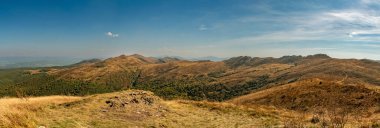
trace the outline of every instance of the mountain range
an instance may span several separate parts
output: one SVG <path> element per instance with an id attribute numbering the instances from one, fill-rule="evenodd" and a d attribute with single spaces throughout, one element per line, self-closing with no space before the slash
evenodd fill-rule
<path id="1" fill-rule="evenodd" d="M 256 110 L 261 109 L 267 111 L 275 109 L 276 113 L 269 114 L 277 117 L 279 124 L 291 126 L 287 123 L 290 119 L 296 122 L 305 122 L 309 126 L 329 124 L 333 126 L 335 118 L 351 122 L 350 126 L 359 124 L 352 117 L 360 117 L 361 121 L 370 120 L 377 120 L 380 116 L 378 112 L 380 108 L 380 63 L 370 60 L 344 59 L 332 58 L 324 54 L 320 54 L 305 56 L 285 56 L 278 58 L 269 57 L 265 58 L 242 56 L 234 57 L 221 61 L 197 60 L 188 60 L 172 57 L 153 58 L 136 54 L 132 55 L 123 55 L 102 60 L 98 59 L 85 60 L 69 66 L 26 69 L 16 69 L 0 70 L 0 96 L 18 96 L 22 95 L 29 96 L 68 95 L 84 96 L 94 94 L 114 92 L 125 90 L 143 90 L 152 92 L 164 100 L 170 101 L 183 100 L 187 102 L 208 101 L 207 103 L 194 103 L 201 106 L 208 104 L 227 104 Z M 286 113 L 295 113 L 296 117 L 286 117 Z M 304 112 L 307 117 L 300 117 Z M 344 119 L 347 115 L 352 119 Z M 330 120 L 323 121 L 326 117 Z M 334 113 L 334 118 L 330 117 Z"/>

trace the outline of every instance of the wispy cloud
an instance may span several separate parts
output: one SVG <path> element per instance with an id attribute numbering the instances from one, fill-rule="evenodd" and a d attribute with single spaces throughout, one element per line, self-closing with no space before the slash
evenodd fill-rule
<path id="1" fill-rule="evenodd" d="M 348 33 L 348 36 L 352 38 L 355 36 L 359 35 L 358 34 L 357 32 L 352 32 Z"/>
<path id="2" fill-rule="evenodd" d="M 263 22 L 263 21 L 275 24 L 286 23 L 289 28 L 284 30 L 278 30 L 262 34 L 237 38 L 226 42 L 243 43 L 259 43 L 276 42 L 274 43 L 283 42 L 308 41 L 313 40 L 320 40 L 343 41 L 380 41 L 380 16 L 375 13 L 371 10 L 329 10 L 325 11 L 321 11 L 310 13 L 306 13 L 302 14 L 297 12 L 296 14 L 290 13 L 286 13 L 273 18 L 264 17 L 264 19 L 260 19 L 260 17 L 248 17 L 240 19 L 239 21 L 244 23 L 249 22 Z"/>
<path id="3" fill-rule="evenodd" d="M 375 14 L 371 14 L 371 12 L 366 11 L 348 10 L 346 11 L 333 12 L 325 13 L 329 16 L 335 21 L 335 23 L 339 22 L 341 24 L 347 25 L 343 27 L 361 29 L 371 29 L 380 27 L 380 17 Z"/>
<path id="4" fill-rule="evenodd" d="M 210 29 L 205 25 L 203 24 L 199 26 L 198 30 L 201 31 L 205 31 Z"/>
<path id="5" fill-rule="evenodd" d="M 119 37 L 119 34 L 114 33 L 110 32 L 107 32 L 106 34 L 108 37 L 115 38 Z"/>
<path id="6" fill-rule="evenodd" d="M 373 31 L 355 31 L 348 34 L 349 37 L 356 38 L 363 38 L 361 39 L 368 38 L 376 38 L 380 37 L 380 31 L 375 30 Z"/>

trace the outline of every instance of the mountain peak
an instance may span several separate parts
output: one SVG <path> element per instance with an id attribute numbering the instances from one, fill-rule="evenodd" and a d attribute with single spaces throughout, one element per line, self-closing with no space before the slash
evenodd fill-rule
<path id="1" fill-rule="evenodd" d="M 144 64 L 156 63 L 157 61 L 157 59 L 149 57 L 145 57 L 141 55 L 137 54 L 132 54 L 134 55 L 121 55 L 117 57 L 110 58 L 105 60 L 105 64 L 106 63 L 110 65 L 127 65 L 125 64 L 131 65 L 135 65 L 133 66 Z"/>

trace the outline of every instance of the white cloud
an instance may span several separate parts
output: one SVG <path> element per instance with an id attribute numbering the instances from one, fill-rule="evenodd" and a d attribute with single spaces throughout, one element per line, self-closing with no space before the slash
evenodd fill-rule
<path id="1" fill-rule="evenodd" d="M 279 18 L 273 18 L 271 19 L 265 18 L 265 20 L 272 20 L 266 22 L 271 22 L 278 23 L 276 22 L 285 23 L 289 25 L 289 29 L 282 30 L 256 35 L 243 37 L 231 40 L 226 42 L 226 44 L 240 44 L 238 43 L 246 44 L 265 43 L 272 42 L 276 43 L 281 42 L 291 42 L 300 41 L 321 40 L 346 41 L 367 41 L 371 42 L 380 41 L 380 15 L 377 13 L 370 10 L 331 10 L 329 11 L 325 11 L 317 12 L 310 14 L 288 14 L 284 16 L 280 16 Z M 254 20 L 247 18 L 244 20 L 239 22 L 263 22 L 258 18 L 253 18 Z"/>
<path id="2" fill-rule="evenodd" d="M 209 29 L 206 25 L 203 24 L 199 26 L 198 30 L 201 31 L 205 31 Z"/>
<path id="3" fill-rule="evenodd" d="M 115 38 L 119 37 L 119 34 L 114 33 L 110 32 L 107 32 L 106 34 L 108 37 Z"/>
<path id="4" fill-rule="evenodd" d="M 347 35 L 352 38 L 357 35 L 359 34 L 356 32 L 352 32 Z"/>
<path id="5" fill-rule="evenodd" d="M 359 27 L 367 28 L 374 27 L 380 27 L 380 17 L 370 13 L 370 12 L 351 11 L 343 11 L 339 12 L 331 12 L 326 14 L 332 17 L 330 18 L 336 18 L 335 21 L 345 22 L 346 23 L 350 23 L 351 25 L 355 25 Z"/>

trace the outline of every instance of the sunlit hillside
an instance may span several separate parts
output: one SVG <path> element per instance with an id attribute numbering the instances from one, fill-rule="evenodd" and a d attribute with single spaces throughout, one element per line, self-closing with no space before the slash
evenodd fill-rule
<path id="1" fill-rule="evenodd" d="M 19 127 L 30 127 L 30 128 L 42 126 L 47 127 L 72 127 L 74 128 L 89 127 L 181 127 L 260 127 L 279 125 L 282 124 L 278 117 L 264 110 L 259 110 L 246 108 L 227 103 L 200 102 L 183 100 L 165 101 L 155 96 L 151 92 L 135 90 L 124 91 L 106 94 L 92 95 L 84 97 L 50 96 L 46 97 L 28 98 L 26 97 L 22 99 L 16 98 L 6 98 L 0 99 L 1 107 L 0 122 L 0 126 L 12 128 Z"/>
<path id="2" fill-rule="evenodd" d="M 380 119 L 378 102 L 380 98 L 379 86 L 380 80 L 379 63 L 367 60 L 341 59 L 331 58 L 325 55 L 299 56 L 287 56 L 279 58 L 263 58 L 237 57 L 218 62 L 206 61 L 191 61 L 176 59 L 165 59 L 146 57 L 139 55 L 124 55 L 103 60 L 87 60 L 73 65 L 61 67 L 12 69 L 2 71 L 1 75 L 2 85 L 1 96 L 18 98 L 2 98 L 2 110 L 1 122 L 3 127 L 35 127 L 39 126 L 58 127 L 176 127 L 184 126 L 189 127 L 294 127 L 302 126 L 319 127 L 325 126 L 342 127 L 377 126 Z M 49 96 L 52 95 L 74 95 L 77 97 L 61 96 Z"/>

